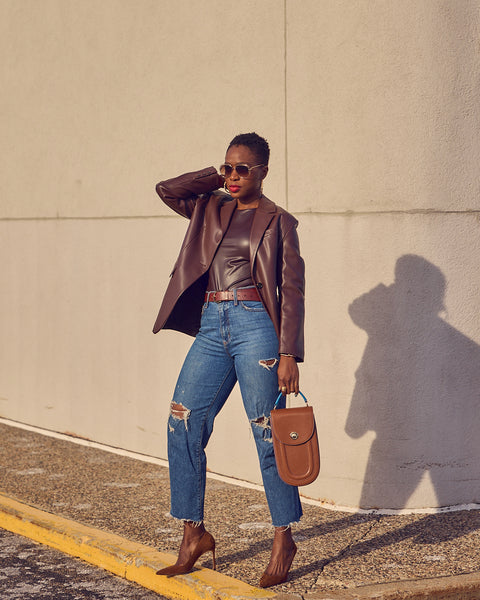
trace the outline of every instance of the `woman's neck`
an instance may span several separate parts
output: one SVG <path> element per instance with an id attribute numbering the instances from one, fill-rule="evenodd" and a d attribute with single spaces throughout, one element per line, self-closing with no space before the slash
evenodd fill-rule
<path id="1" fill-rule="evenodd" d="M 261 197 L 261 195 L 259 198 L 246 203 L 242 202 L 239 200 L 237 200 L 237 210 L 241 210 L 252 209 L 258 208 Z"/>

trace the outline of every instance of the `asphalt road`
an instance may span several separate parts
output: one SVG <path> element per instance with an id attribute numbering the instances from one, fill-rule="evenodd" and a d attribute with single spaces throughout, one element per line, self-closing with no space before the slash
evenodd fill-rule
<path id="1" fill-rule="evenodd" d="M 163 600 L 162 596 L 133 583 L 60 552 L 4 530 L 0 528 L 0 599 L 5 600 L 95 600 Z"/>

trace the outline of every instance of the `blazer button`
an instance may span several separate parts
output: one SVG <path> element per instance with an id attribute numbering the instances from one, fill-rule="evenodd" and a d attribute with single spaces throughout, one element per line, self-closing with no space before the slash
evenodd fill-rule
<path id="1" fill-rule="evenodd" d="M 258 289 L 262 289 L 263 288 L 263 284 L 260 282 L 259 283 L 258 282 L 256 286 Z"/>

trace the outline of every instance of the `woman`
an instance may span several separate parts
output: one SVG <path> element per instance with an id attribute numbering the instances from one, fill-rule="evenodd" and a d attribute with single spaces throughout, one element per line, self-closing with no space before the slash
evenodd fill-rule
<path id="1" fill-rule="evenodd" d="M 215 566 L 215 541 L 203 524 L 203 512 L 206 472 L 205 448 L 213 429 L 214 420 L 238 380 L 247 416 L 250 421 L 257 448 L 265 491 L 275 531 L 270 561 L 260 581 L 261 588 L 285 582 L 296 551 L 290 525 L 300 519 L 302 511 L 297 488 L 286 484 L 279 478 L 274 457 L 269 418 L 279 390 L 284 394 L 299 392 L 299 374 L 297 362 L 303 362 L 304 264 L 300 255 L 295 218 L 263 195 L 262 183 L 268 172 L 269 149 L 267 141 L 254 133 L 237 135 L 229 145 L 220 174 L 212 167 L 159 183 L 156 188 L 163 201 L 176 212 L 191 220 L 154 328 L 154 334 L 163 328 L 175 329 L 194 336 L 195 340 L 186 358 L 175 389 L 168 425 L 168 450 L 171 492 L 171 515 L 184 522 L 184 534 L 176 564 L 161 570 L 157 574 L 170 576 L 188 572 L 202 554 L 212 551 Z M 224 186 L 228 193 L 218 190 Z"/>

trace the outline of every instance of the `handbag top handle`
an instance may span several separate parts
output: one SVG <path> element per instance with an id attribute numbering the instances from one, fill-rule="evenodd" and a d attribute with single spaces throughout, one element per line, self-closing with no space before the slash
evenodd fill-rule
<path id="1" fill-rule="evenodd" d="M 273 409 L 276 409 L 279 402 L 283 395 L 281 391 L 278 396 L 274 405 Z M 307 405 L 308 405 L 308 402 L 304 394 L 300 391 L 299 392 L 299 393 L 302 397 Z"/>

